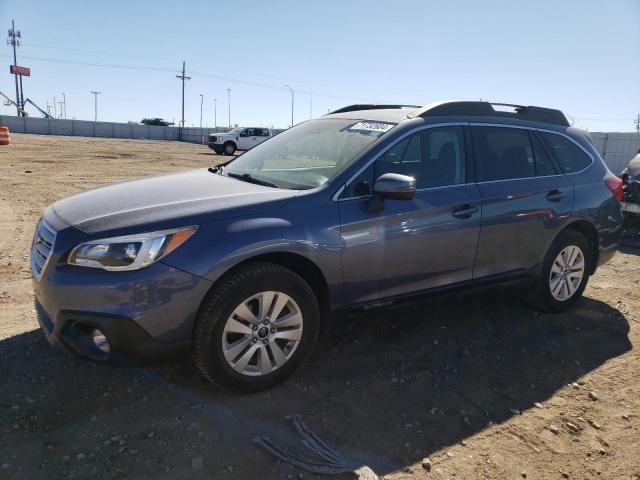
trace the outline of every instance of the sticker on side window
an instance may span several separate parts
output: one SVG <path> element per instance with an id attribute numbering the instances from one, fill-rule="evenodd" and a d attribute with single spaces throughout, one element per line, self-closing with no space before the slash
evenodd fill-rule
<path id="1" fill-rule="evenodd" d="M 388 131 L 396 125 L 395 123 L 375 122 L 369 122 L 363 121 L 357 123 L 353 125 L 349 128 L 350 131 L 367 132 L 374 132 L 380 134 L 384 133 Z"/>

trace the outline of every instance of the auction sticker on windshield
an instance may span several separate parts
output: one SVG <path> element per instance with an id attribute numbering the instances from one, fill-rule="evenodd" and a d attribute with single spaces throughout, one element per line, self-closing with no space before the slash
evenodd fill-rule
<path id="1" fill-rule="evenodd" d="M 369 132 L 375 132 L 380 134 L 384 133 L 388 131 L 396 125 L 395 123 L 375 122 L 358 122 L 349 128 L 350 131 Z"/>

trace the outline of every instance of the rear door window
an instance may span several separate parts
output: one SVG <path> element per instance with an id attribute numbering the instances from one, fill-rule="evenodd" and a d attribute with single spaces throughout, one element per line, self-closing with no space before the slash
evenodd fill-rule
<path id="1" fill-rule="evenodd" d="M 479 165 L 478 181 L 493 181 L 534 177 L 536 173 L 534 157 L 528 130 L 515 128 L 501 127 L 480 127 L 476 126 L 471 128 L 474 146 Z"/>
<path id="2" fill-rule="evenodd" d="M 581 171 L 588 167 L 592 161 L 590 157 L 577 145 L 572 141 L 561 135 L 545 132 L 539 132 L 546 144 L 553 153 L 564 173 L 573 173 Z"/>
<path id="3" fill-rule="evenodd" d="M 551 158 L 535 133 L 536 132 L 531 132 L 531 137 L 535 160 L 536 176 L 545 176 L 556 175 L 558 172 Z"/>

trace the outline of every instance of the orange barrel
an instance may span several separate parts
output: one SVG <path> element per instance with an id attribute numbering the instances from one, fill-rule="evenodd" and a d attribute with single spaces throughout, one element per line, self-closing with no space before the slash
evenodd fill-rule
<path id="1" fill-rule="evenodd" d="M 0 145 L 9 145 L 10 143 L 9 129 L 5 126 L 0 126 Z"/>

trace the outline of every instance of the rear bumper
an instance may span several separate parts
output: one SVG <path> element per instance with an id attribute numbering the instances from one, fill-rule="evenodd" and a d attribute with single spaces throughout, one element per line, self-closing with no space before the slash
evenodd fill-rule
<path id="1" fill-rule="evenodd" d="M 638 215 L 640 215 L 640 204 L 636 203 L 628 202 L 621 202 L 621 210 L 626 213 L 630 213 Z"/>

